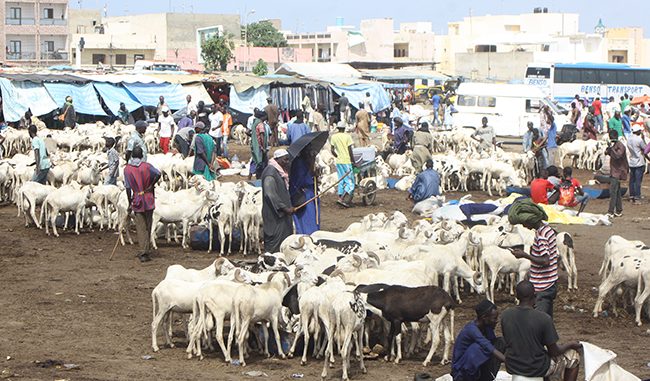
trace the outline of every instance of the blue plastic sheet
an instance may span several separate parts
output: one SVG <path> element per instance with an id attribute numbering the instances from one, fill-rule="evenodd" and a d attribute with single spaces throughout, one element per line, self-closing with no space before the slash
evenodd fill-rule
<path id="1" fill-rule="evenodd" d="M 31 109 L 32 113 L 37 116 L 44 115 L 54 110 L 59 106 L 52 99 L 43 85 L 27 81 L 23 82 L 13 82 L 4 78 L 0 78 L 0 88 L 2 92 L 3 104 L 2 102 L 3 113 L 5 120 L 11 122 L 19 121 L 28 109 Z"/>
<path id="2" fill-rule="evenodd" d="M 266 100 L 270 93 L 270 86 L 265 85 L 258 88 L 250 88 L 243 92 L 237 92 L 234 86 L 231 86 L 230 93 L 230 108 L 243 113 L 252 114 L 255 107 L 256 108 L 263 109 L 267 104 Z"/>
<path id="3" fill-rule="evenodd" d="M 92 84 L 90 83 L 82 85 L 67 83 L 44 83 L 44 85 L 50 95 L 59 108 L 65 104 L 65 98 L 70 95 L 73 99 L 74 110 L 78 113 L 92 115 L 107 116 L 101 105 L 97 94 Z"/>
<path id="4" fill-rule="evenodd" d="M 111 112 L 117 116 L 120 105 L 120 102 L 124 102 L 126 107 L 129 112 L 132 112 L 142 106 L 133 95 L 122 86 L 115 84 L 103 82 L 95 82 L 93 85 Z"/>
<path id="5" fill-rule="evenodd" d="M 366 92 L 370 93 L 373 109 L 376 112 L 384 110 L 390 106 L 390 99 L 386 91 L 381 84 L 369 83 L 359 84 L 347 86 L 331 86 L 332 90 L 340 96 L 343 91 L 349 100 L 351 106 L 357 108 L 359 104 L 364 101 Z"/>
<path id="6" fill-rule="evenodd" d="M 151 83 L 124 83 L 124 87 L 129 91 L 140 104 L 147 106 L 157 106 L 159 102 L 159 97 L 164 95 L 165 101 L 171 110 L 178 110 L 187 106 L 186 95 L 187 95 L 182 86 L 178 84 L 171 84 L 165 83 L 161 84 Z"/>

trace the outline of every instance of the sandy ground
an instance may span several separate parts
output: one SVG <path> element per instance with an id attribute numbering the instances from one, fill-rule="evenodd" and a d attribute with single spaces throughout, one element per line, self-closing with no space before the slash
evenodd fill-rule
<path id="1" fill-rule="evenodd" d="M 228 380 L 251 379 L 241 372 L 259 370 L 268 374 L 264 379 L 283 380 L 299 372 L 308 380 L 319 379 L 322 363 L 311 358 L 308 366 L 301 366 L 298 359 L 283 360 L 253 356 L 245 368 L 224 365 L 221 354 L 210 353 L 203 361 L 186 359 L 184 349 L 186 344 L 181 321 L 177 320 L 174 327 L 176 348 L 163 347 L 159 353 L 152 353 L 150 341 L 151 291 L 164 276 L 167 266 L 178 263 L 188 267 L 203 268 L 216 258 L 203 252 L 182 250 L 179 245 L 162 243 L 152 262 L 141 264 L 135 259 L 136 246 L 119 247 L 114 261 L 107 261 L 117 236 L 112 232 L 85 231 L 78 236 L 68 230 L 59 238 L 50 237 L 33 227 L 25 228 L 14 207 L 7 205 L 0 207 L 0 266 L 2 273 L 0 277 L 0 378 L 23 380 L 190 380 L 205 379 Z M 574 293 L 566 292 L 566 277 L 562 274 L 560 291 L 555 305 L 557 329 L 562 341 L 577 339 L 588 341 L 617 352 L 619 364 L 644 379 L 650 377 L 649 321 L 639 328 L 633 322 L 633 314 L 624 311 L 619 317 L 591 318 L 599 280 L 598 271 L 605 241 L 613 234 L 649 241 L 650 208 L 645 204 L 633 207 L 626 201 L 624 215 L 611 227 L 559 226 L 558 230 L 570 232 L 575 238 L 580 290 Z M 345 210 L 338 207 L 330 195 L 323 202 L 323 229 L 340 230 L 370 212 L 401 210 L 414 220 L 404 193 L 388 190 L 379 193 L 376 205 Z M 433 365 L 423 369 L 421 362 L 426 354 L 422 353 L 397 365 L 376 360 L 367 362 L 368 374 L 362 375 L 353 361 L 351 378 L 359 380 L 412 380 L 415 373 L 426 372 L 438 377 L 449 371 L 449 366 Z M 470 320 L 478 297 L 468 294 L 457 308 L 456 331 Z M 78 365 L 78 369 L 64 370 L 57 367 L 41 367 L 38 362 L 57 360 Z M 513 304 L 513 298 L 502 293 L 497 296 L 498 308 L 503 309 Z M 588 211 L 606 212 L 606 202 L 598 200 L 589 204 Z M 341 378 L 340 361 L 330 372 L 330 379 Z M 590 175 L 581 170 L 578 177 L 585 181 Z M 485 199 L 485 195 L 475 194 L 475 199 Z M 153 355 L 155 359 L 143 360 L 145 355 Z M 650 195 L 646 179 L 644 193 Z"/>

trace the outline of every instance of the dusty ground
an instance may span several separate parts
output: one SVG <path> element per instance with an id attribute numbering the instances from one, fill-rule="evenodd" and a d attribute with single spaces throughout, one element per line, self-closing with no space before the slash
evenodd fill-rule
<path id="1" fill-rule="evenodd" d="M 203 268 L 215 258 L 202 252 L 184 251 L 178 246 L 163 244 L 152 262 L 141 264 L 134 258 L 135 247 L 120 247 L 113 261 L 107 261 L 117 236 L 113 233 L 84 231 L 79 237 L 67 231 L 59 238 L 47 237 L 43 231 L 24 227 L 13 206 L 2 206 L 0 210 L 0 266 L 2 273 L 0 277 L 0 378 L 23 380 L 188 380 L 205 379 L 228 380 L 249 379 L 241 372 L 261 370 L 274 380 L 289 379 L 293 373 L 304 374 L 304 380 L 318 379 L 323 363 L 313 360 L 303 368 L 296 359 L 287 360 L 251 358 L 245 368 L 224 365 L 221 355 L 212 354 L 202 361 L 185 359 L 185 343 L 179 320 L 175 327 L 177 349 L 163 348 L 155 355 L 150 348 L 151 290 L 163 278 L 166 267 L 177 262 L 188 267 Z M 618 317 L 592 318 L 591 314 L 599 281 L 597 273 L 605 241 L 613 234 L 649 241 L 650 209 L 647 204 L 633 207 L 626 202 L 623 216 L 610 227 L 560 226 L 560 230 L 568 231 L 575 237 L 580 290 L 572 295 L 565 290 L 566 279 L 562 276 L 560 293 L 556 301 L 556 325 L 562 341 L 576 339 L 589 341 L 618 353 L 620 364 L 642 378 L 650 378 L 649 322 L 639 329 L 633 322 L 633 316 L 627 313 Z M 401 210 L 410 217 L 410 206 L 402 192 L 384 191 L 379 193 L 376 206 L 340 210 L 332 197 L 326 197 L 323 206 L 323 229 L 340 230 L 370 212 Z M 367 362 L 368 374 L 363 376 L 353 363 L 352 380 L 412 380 L 415 373 L 426 371 L 437 377 L 449 371 L 449 367 L 436 365 L 422 368 L 423 354 L 397 365 L 376 361 Z M 477 298 L 468 295 L 457 311 L 456 330 L 471 318 Z M 66 371 L 55 367 L 40 367 L 35 362 L 50 359 L 77 364 L 79 369 Z M 605 212 L 606 204 L 601 200 L 590 203 L 588 211 Z M 497 300 L 501 310 L 512 304 L 512 298 L 500 293 Z M 340 378 L 340 363 L 330 373 L 330 379 Z M 582 171 L 578 177 L 584 181 L 589 175 Z M 144 355 L 153 355 L 153 360 L 143 360 Z M 644 193 L 650 195 L 646 179 Z M 565 310 L 563 306 L 573 306 L 576 310 Z"/>

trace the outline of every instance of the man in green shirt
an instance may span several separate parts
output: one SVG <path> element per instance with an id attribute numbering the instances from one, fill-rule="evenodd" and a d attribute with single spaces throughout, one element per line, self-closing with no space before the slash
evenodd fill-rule
<path id="1" fill-rule="evenodd" d="M 41 137 L 37 136 L 37 127 L 33 124 L 28 127 L 29 134 L 32 139 L 32 148 L 34 152 L 35 160 L 35 168 L 32 180 L 41 184 L 45 184 L 51 166 L 48 153 L 45 142 Z"/>
<path id="2" fill-rule="evenodd" d="M 608 125 L 609 130 L 613 130 L 617 131 L 619 139 L 623 136 L 623 128 L 620 111 L 616 110 L 614 114 L 614 117 L 609 120 Z"/>

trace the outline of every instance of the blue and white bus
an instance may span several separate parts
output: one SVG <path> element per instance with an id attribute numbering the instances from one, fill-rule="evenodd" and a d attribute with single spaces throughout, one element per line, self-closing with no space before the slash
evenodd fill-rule
<path id="1" fill-rule="evenodd" d="M 528 64 L 526 72 L 524 83 L 538 87 L 547 95 L 562 105 L 566 105 L 572 101 L 576 94 L 587 98 L 591 101 L 598 96 L 606 103 L 608 98 L 612 96 L 618 101 L 626 92 L 630 98 L 650 94 L 650 68 L 641 68 L 623 64 L 608 63 L 540 64 Z"/>

